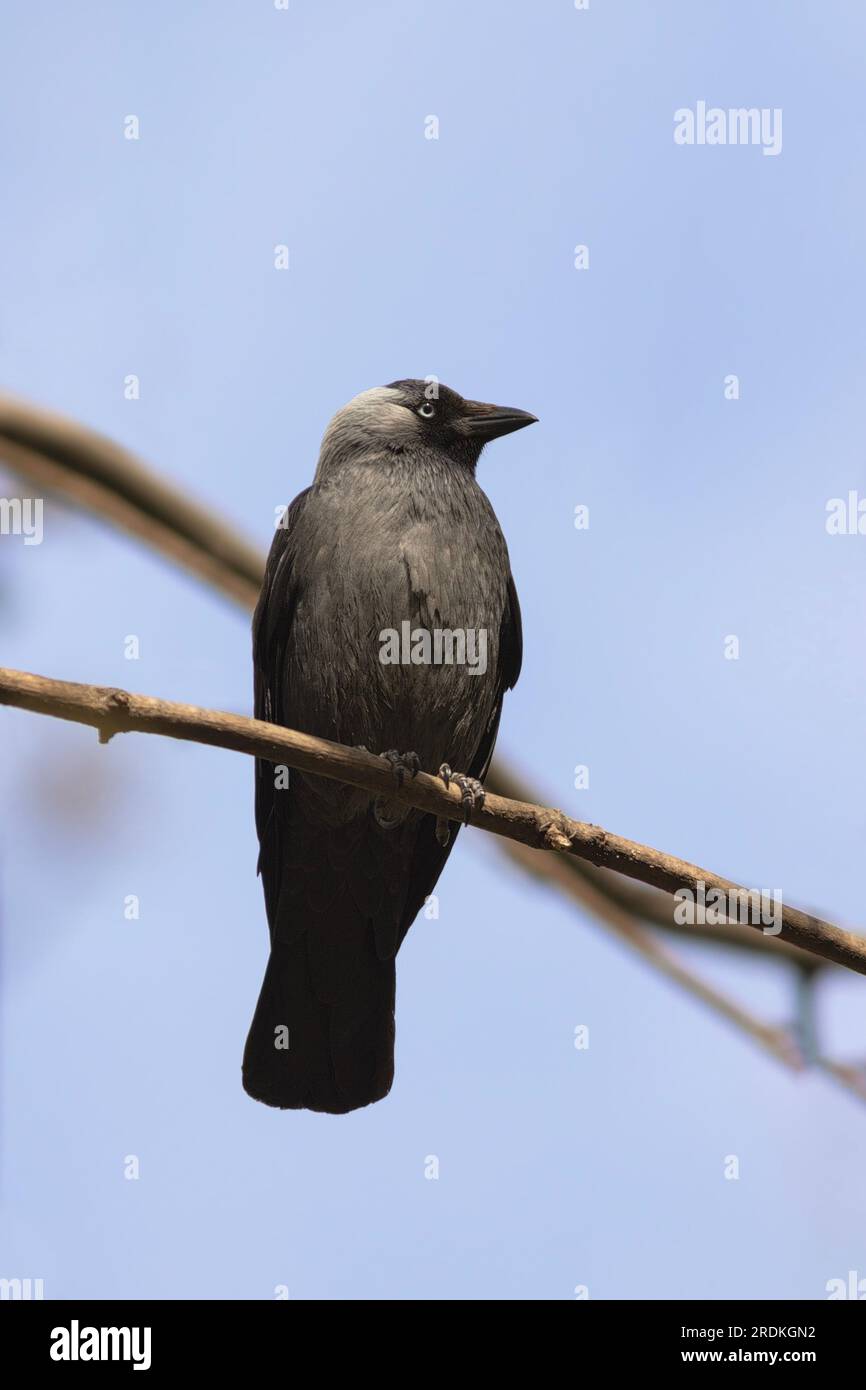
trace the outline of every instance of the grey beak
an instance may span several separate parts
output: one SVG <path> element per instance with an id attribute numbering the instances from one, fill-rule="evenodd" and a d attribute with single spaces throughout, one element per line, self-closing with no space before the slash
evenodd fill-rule
<path id="1" fill-rule="evenodd" d="M 465 435 L 480 442 L 486 442 L 520 429 L 537 421 L 537 417 L 530 413 L 517 409 L 497 406 L 475 401 L 465 401 L 465 409 L 460 418 L 459 427 Z"/>

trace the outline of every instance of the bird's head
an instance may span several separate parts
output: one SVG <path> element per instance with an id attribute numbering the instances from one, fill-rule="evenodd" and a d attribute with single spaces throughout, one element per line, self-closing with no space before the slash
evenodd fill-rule
<path id="1" fill-rule="evenodd" d="M 332 418 L 323 438 L 319 468 L 347 459 L 386 453 L 433 452 L 444 456 L 456 464 L 474 467 L 484 445 L 492 440 L 536 422 L 537 417 L 522 410 L 465 399 L 452 389 L 438 383 L 417 379 L 405 379 L 359 393 Z"/>

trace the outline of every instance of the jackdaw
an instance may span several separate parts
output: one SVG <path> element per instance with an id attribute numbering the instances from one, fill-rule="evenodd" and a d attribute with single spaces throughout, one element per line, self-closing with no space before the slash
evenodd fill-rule
<path id="1" fill-rule="evenodd" d="M 293 500 L 276 531 L 253 624 L 255 717 L 384 756 L 398 784 L 421 768 L 460 785 L 467 820 L 482 798 L 505 693 L 518 679 L 522 654 L 521 618 L 506 545 L 490 502 L 475 479 L 476 464 L 486 442 L 535 422 L 533 414 L 465 399 L 451 389 L 413 379 L 362 392 L 336 414 L 325 431 L 313 484 Z M 259 861 L 270 933 L 270 957 L 243 1059 L 243 1084 L 249 1095 L 271 1106 L 343 1114 L 383 1098 L 392 1086 L 394 1061 L 395 957 L 405 934 L 439 878 L 456 836 L 456 825 L 331 780 L 292 773 L 259 759 L 254 775 Z"/>

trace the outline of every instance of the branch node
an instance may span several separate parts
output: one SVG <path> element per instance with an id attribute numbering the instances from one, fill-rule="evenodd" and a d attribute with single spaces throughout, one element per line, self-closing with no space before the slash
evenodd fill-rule
<path id="1" fill-rule="evenodd" d="M 545 845 L 551 850 L 569 853 L 572 848 L 571 838 L 567 831 L 566 821 L 561 812 L 557 812 L 554 818 L 542 826 L 542 832 Z"/>
<path id="2" fill-rule="evenodd" d="M 106 714 L 105 720 L 98 727 L 98 738 L 100 744 L 107 744 L 115 734 L 123 731 L 124 727 L 122 716 L 129 716 L 130 698 L 128 692 L 118 688 L 108 688 L 101 692 L 102 698 L 101 702 Z"/>

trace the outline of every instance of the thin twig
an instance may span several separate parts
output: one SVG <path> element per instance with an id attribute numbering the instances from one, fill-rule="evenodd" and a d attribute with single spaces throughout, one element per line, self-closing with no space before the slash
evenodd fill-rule
<path id="1" fill-rule="evenodd" d="M 73 420 L 10 396 L 0 396 L 0 454 L 23 476 L 124 529 L 246 607 L 254 607 L 264 571 L 264 556 L 224 521 L 111 440 Z M 717 944 L 761 952 L 775 959 L 794 954 L 804 968 L 830 968 L 834 962 L 800 951 L 782 939 L 724 923 L 712 928 L 689 926 L 678 928 L 664 895 L 595 868 L 591 862 L 570 859 L 571 871 L 593 881 L 601 892 L 637 916 L 669 932 L 679 932 L 693 939 L 710 937 Z M 532 790 L 522 787 L 498 754 L 486 781 L 490 792 L 535 804 L 541 800 Z M 537 871 L 543 873 L 549 861 L 544 858 Z"/>
<path id="2" fill-rule="evenodd" d="M 249 609 L 256 602 L 265 558 L 230 526 L 110 440 L 69 420 L 22 401 L 0 397 L 0 455 L 40 490 L 51 491 L 122 528 Z M 767 954 L 774 960 L 792 959 L 803 972 L 837 968 L 833 962 L 814 956 L 785 941 L 730 924 L 707 927 L 676 924 L 668 896 L 573 856 L 537 855 L 515 841 L 500 838 L 501 847 L 537 877 L 566 886 L 562 871 L 568 870 L 571 893 L 608 926 L 616 912 L 625 912 L 628 925 L 635 927 L 635 917 L 690 937 Z M 498 757 L 486 782 L 492 793 L 536 803 L 540 798 L 526 791 Z M 864 1072 L 819 1057 L 818 1064 L 846 1088 L 866 1100 Z M 703 983 L 675 962 L 678 983 L 695 994 Z M 586 885 L 598 888 L 594 900 Z"/>
<path id="3" fill-rule="evenodd" d="M 737 922 L 721 922 L 715 925 L 676 922 L 672 900 L 667 893 L 632 881 L 588 862 L 569 857 L 565 864 L 580 886 L 588 882 L 602 898 L 607 899 L 633 919 L 646 922 L 682 939 L 695 940 L 748 951 L 786 961 L 798 967 L 798 971 L 814 973 L 832 967 L 832 963 L 821 959 L 778 937 L 760 934 Z M 486 787 L 497 794 L 511 799 L 533 802 L 538 800 L 526 784 L 511 771 L 498 762 L 486 779 Z M 537 862 L 536 876 L 551 872 L 550 861 L 544 858 Z M 527 868 L 526 857 L 519 861 Z M 506 853 L 512 847 L 504 845 Z"/>
<path id="4" fill-rule="evenodd" d="M 8 396 L 0 396 L 0 454 L 14 469 L 47 490 L 63 493 L 69 500 L 124 528 L 248 608 L 255 605 L 264 572 L 264 558 L 255 546 L 241 538 L 232 526 L 142 463 L 136 456 L 107 438 L 69 419 Z"/>
<path id="5" fill-rule="evenodd" d="M 109 688 L 59 681 L 33 674 L 0 668 L 0 703 L 97 727 L 104 742 L 117 733 L 137 731 L 229 748 L 385 795 L 434 815 L 460 821 L 463 815 L 460 790 L 423 771 L 398 789 L 389 765 L 374 755 L 256 720 Z M 749 891 L 721 876 L 588 823 L 574 821 L 559 811 L 504 798 L 491 793 L 471 815 L 471 824 L 529 846 L 575 856 L 672 893 L 685 887 L 695 895 L 716 890 L 725 895 L 748 895 Z M 862 974 L 866 974 L 866 939 L 779 902 L 776 917 L 782 939 Z M 748 924 L 762 932 L 761 921 Z"/>
<path id="6" fill-rule="evenodd" d="M 816 1059 L 815 1065 L 834 1080 L 846 1090 L 854 1094 L 862 1101 L 866 1101 L 866 1072 L 863 1068 L 837 1061 L 821 1056 Z"/>
<path id="7" fill-rule="evenodd" d="M 508 841 L 505 846 L 507 853 L 531 875 L 538 877 L 543 884 L 553 882 L 575 901 L 601 919 L 612 932 L 664 975 L 712 1010 L 734 1024 L 790 1070 L 803 1070 L 803 1058 L 789 1030 L 764 1023 L 683 965 L 647 930 L 637 925 L 632 914 L 618 905 L 610 896 L 599 891 L 593 883 L 573 872 L 573 860 L 558 855 L 545 859 L 524 845 Z M 546 869 L 539 873 L 536 867 L 543 863 Z"/>

